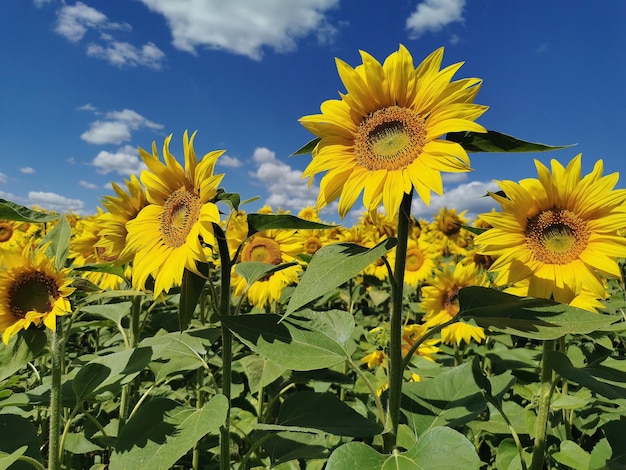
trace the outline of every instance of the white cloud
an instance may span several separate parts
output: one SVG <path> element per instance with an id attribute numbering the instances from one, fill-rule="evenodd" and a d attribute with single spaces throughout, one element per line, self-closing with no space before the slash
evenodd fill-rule
<path id="1" fill-rule="evenodd" d="M 55 31 L 60 35 L 72 42 L 78 42 L 82 39 L 89 29 L 105 30 L 114 29 L 130 29 L 129 25 L 111 22 L 108 19 L 106 15 L 95 9 L 78 1 L 75 5 L 63 5 L 57 14 L 57 21 L 55 27 Z"/>
<path id="2" fill-rule="evenodd" d="M 283 52 L 295 49 L 297 40 L 315 32 L 319 41 L 326 44 L 337 30 L 325 18 L 324 13 L 337 5 L 339 0 L 303 0 L 295 1 L 273 0 L 239 0 L 235 2 L 227 2 L 223 0 L 140 0 L 150 9 L 164 16 L 171 30 L 174 47 L 194 54 L 197 47 L 224 50 L 249 57 L 255 60 L 261 60 L 264 46 L 279 52 Z"/>
<path id="3" fill-rule="evenodd" d="M 305 207 L 315 205 L 319 188 L 314 185 L 308 186 L 308 179 L 302 178 L 302 171 L 294 169 L 289 165 L 277 159 L 274 152 L 264 147 L 260 147 L 254 150 L 253 160 L 257 165 L 256 171 L 248 173 L 251 177 L 259 181 L 269 193 L 265 203 L 275 208 L 290 209 L 296 212 Z"/>
<path id="4" fill-rule="evenodd" d="M 28 193 L 28 200 L 31 205 L 35 205 L 44 209 L 60 213 L 64 213 L 72 211 L 75 212 L 80 212 L 84 207 L 84 202 L 77 199 L 72 199 L 50 192 L 38 192 L 32 191 Z"/>
<path id="5" fill-rule="evenodd" d="M 30 167 L 23 167 L 19 169 L 21 173 L 28 174 L 35 174 L 36 172 L 34 168 Z"/>
<path id="6" fill-rule="evenodd" d="M 125 66 L 130 67 L 145 66 L 156 70 L 160 69 L 165 58 L 165 54 L 153 43 L 149 42 L 139 48 L 127 42 L 116 40 L 114 36 L 106 31 L 119 30 L 131 31 L 132 27 L 126 23 L 118 23 L 110 21 L 105 14 L 79 1 L 75 5 L 63 5 L 58 12 L 55 31 L 73 43 L 79 43 L 91 29 L 99 32 L 98 42 L 91 41 L 88 45 L 86 51 L 88 56 L 105 60 L 113 65 L 121 67 Z"/>
<path id="7" fill-rule="evenodd" d="M 243 162 L 237 158 L 225 154 L 221 156 L 220 156 L 218 160 L 217 161 L 217 165 L 220 166 L 234 168 L 241 167 L 243 164 Z"/>
<path id="8" fill-rule="evenodd" d="M 91 123 L 89 130 L 81 134 L 81 139 L 94 144 L 120 144 L 130 140 L 132 131 L 142 128 L 147 128 L 155 130 L 163 129 L 163 125 L 151 121 L 134 111 L 129 109 L 123 109 L 125 110 L 106 113 L 103 120 L 97 120 Z"/>
<path id="9" fill-rule="evenodd" d="M 86 104 L 76 108 L 80 111 L 85 111 L 96 112 L 97 110 L 97 108 L 90 103 L 86 103 Z"/>
<path id="10" fill-rule="evenodd" d="M 4 184 L 8 182 L 8 178 L 5 174 L 0 172 L 0 184 Z"/>
<path id="11" fill-rule="evenodd" d="M 33 2 L 36 7 L 39 8 L 43 7 L 43 6 L 51 1 L 52 0 L 34 0 Z"/>
<path id="12" fill-rule="evenodd" d="M 90 43 L 87 47 L 87 55 L 106 60 L 110 63 L 117 66 L 126 66 L 130 67 L 143 66 L 157 70 L 161 68 L 165 55 L 162 51 L 151 42 L 144 45 L 139 49 L 128 42 L 108 41 L 104 46 L 94 43 Z"/>
<path id="13" fill-rule="evenodd" d="M 90 183 L 86 181 L 82 180 L 80 182 L 79 180 L 79 185 L 84 188 L 92 190 L 94 189 L 98 189 L 99 187 L 99 186 L 93 183 Z"/>
<path id="14" fill-rule="evenodd" d="M 471 222 L 480 213 L 488 212 L 493 208 L 499 208 L 499 205 L 490 197 L 485 197 L 488 191 L 494 192 L 499 190 L 498 185 L 494 182 L 487 182 L 471 181 L 471 182 L 459 185 L 453 189 L 445 190 L 442 197 L 434 195 L 431 198 L 430 206 L 426 206 L 421 199 L 414 198 L 412 206 L 412 214 L 418 218 L 422 217 L 428 220 L 432 220 L 433 216 L 443 207 L 454 208 L 459 212 L 467 210 L 466 216 Z"/>
<path id="15" fill-rule="evenodd" d="M 417 5 L 416 9 L 406 21 L 406 26 L 410 33 L 412 39 L 416 38 L 427 32 L 437 32 L 450 23 L 459 21 L 463 21 L 462 11 L 466 0 L 427 0 Z"/>
<path id="16" fill-rule="evenodd" d="M 140 174 L 146 167 L 142 160 L 139 158 L 137 150 L 130 145 L 126 145 L 114 153 L 106 151 L 102 151 L 92 160 L 92 164 L 97 168 L 97 172 L 101 174 L 107 174 L 111 172 L 115 172 L 119 175 L 126 176 L 132 174 Z"/>

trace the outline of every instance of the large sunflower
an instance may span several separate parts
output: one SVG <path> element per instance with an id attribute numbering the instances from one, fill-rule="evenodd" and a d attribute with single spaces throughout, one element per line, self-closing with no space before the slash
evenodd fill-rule
<path id="1" fill-rule="evenodd" d="M 391 54 L 382 65 L 368 53 L 360 51 L 363 63 L 354 69 L 341 60 L 336 60 L 339 75 L 347 91 L 339 100 L 327 100 L 321 104 L 321 114 L 304 116 L 300 120 L 303 126 L 320 138 L 312 153 L 313 159 L 302 175 L 311 179 L 317 173 L 326 172 L 321 181 L 317 204 L 319 209 L 339 197 L 338 212 L 343 219 L 363 191 L 363 204 L 369 212 L 375 211 L 382 202 L 387 214 L 396 215 L 403 195 L 415 189 L 427 205 L 430 201 L 430 191 L 442 195 L 443 187 L 440 172 L 465 172 L 471 170 L 469 157 L 460 144 L 440 138 L 449 132 L 464 131 L 486 132 L 482 126 L 474 122 L 488 107 L 472 104 L 481 84 L 481 79 L 473 78 L 450 81 L 462 63 L 457 63 L 440 70 L 444 48 L 434 51 L 416 69 L 408 49 L 401 45 L 398 51 Z"/>
<path id="2" fill-rule="evenodd" d="M 68 270 L 57 271 L 54 266 L 54 260 L 46 257 L 44 253 L 45 246 L 36 251 L 31 244 L 25 246 L 22 252 L 5 253 L 0 270 L 0 331 L 4 343 L 8 344 L 10 338 L 21 330 L 25 330 L 32 324 L 36 326 L 43 324 L 50 329 L 55 330 L 56 326 L 56 317 L 64 315 L 72 310 L 68 297 L 74 290 L 70 285 L 72 280 L 67 277 Z"/>
<path id="3" fill-rule="evenodd" d="M 154 142 L 151 154 L 140 148 L 139 152 L 148 169 L 142 172 L 141 181 L 145 187 L 148 204 L 127 225 L 127 251 L 134 253 L 133 268 L 133 285 L 138 288 L 144 288 L 147 278 L 151 275 L 155 278 L 154 293 L 155 297 L 175 285 L 180 285 L 185 268 L 200 275 L 195 262 L 207 262 L 203 244 L 215 244 L 212 224 L 220 221 L 219 211 L 215 204 L 216 191 L 224 175 L 213 175 L 216 160 L 224 151 L 208 152 L 198 163 L 193 146 L 195 131 L 189 139 L 186 131 L 183 138 L 185 169 L 179 164 L 169 150 L 171 135 L 164 140 L 163 153 L 165 164 L 161 162 Z"/>
<path id="4" fill-rule="evenodd" d="M 493 227 L 475 238 L 479 253 L 498 257 L 489 269 L 498 273 L 494 283 L 498 285 L 514 284 L 526 279 L 528 288 L 525 294 L 533 297 L 550 298 L 562 303 L 571 303 L 575 296 L 585 291 L 599 298 L 607 296 L 602 276 L 621 278 L 621 273 L 615 258 L 626 258 L 626 240 L 615 232 L 626 225 L 625 190 L 612 190 L 618 180 L 618 173 L 602 176 L 603 164 L 601 160 L 596 163 L 592 172 L 581 178 L 581 156 L 579 153 L 565 168 L 556 160 L 551 161 L 552 172 L 539 161 L 535 161 L 539 179 L 523 179 L 518 183 L 507 181 L 497 182 L 506 196 L 490 194 L 502 207 L 502 213 L 481 214 L 481 219 Z"/>

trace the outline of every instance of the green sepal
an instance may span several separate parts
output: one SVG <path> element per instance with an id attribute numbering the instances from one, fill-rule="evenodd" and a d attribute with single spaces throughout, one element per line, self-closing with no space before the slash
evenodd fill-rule
<path id="1" fill-rule="evenodd" d="M 317 137 L 316 137 L 290 155 L 291 156 L 301 155 L 306 154 L 311 154 L 317 145 L 321 140 L 321 138 Z"/>

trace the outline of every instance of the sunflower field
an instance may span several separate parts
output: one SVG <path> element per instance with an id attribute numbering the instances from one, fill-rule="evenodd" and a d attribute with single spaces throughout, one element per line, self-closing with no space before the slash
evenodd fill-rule
<path id="1" fill-rule="evenodd" d="M 443 194 L 441 173 L 471 171 L 471 152 L 541 152 L 559 148 L 521 140 L 483 127 L 476 121 L 488 108 L 474 102 L 482 84 L 479 78 L 452 79 L 463 64 L 442 67 L 443 49 L 436 50 L 415 67 L 409 51 L 403 45 L 381 62 L 361 50 L 362 63 L 354 68 L 337 59 L 337 70 L 346 92 L 321 104 L 319 114 L 303 116 L 300 122 L 315 138 L 294 153 L 310 160 L 303 177 L 321 176 L 317 207 L 305 207 L 296 215 L 269 206 L 250 213 L 238 194 L 222 187 L 215 166 L 223 150 L 196 155 L 193 132 L 182 135 L 184 155 L 179 159 L 170 152 L 171 134 L 160 148 L 138 149 L 147 169 L 101 199 L 102 208 L 94 215 L 55 214 L 0 199 L 0 469 L 274 469 L 278 470 L 479 469 L 626 469 L 626 387 L 625 332 L 626 190 L 617 189 L 618 173 L 604 174 L 602 160 L 583 176 L 581 155 L 546 166 L 536 160 L 537 178 L 497 182 L 501 191 L 488 194 L 500 208 L 469 221 L 463 208 L 442 208 L 431 221 L 410 215 L 413 196 L 428 204 L 432 193 Z M 366 210 L 353 226 L 324 222 L 318 211 L 334 203 L 343 220 L 359 200 Z"/>

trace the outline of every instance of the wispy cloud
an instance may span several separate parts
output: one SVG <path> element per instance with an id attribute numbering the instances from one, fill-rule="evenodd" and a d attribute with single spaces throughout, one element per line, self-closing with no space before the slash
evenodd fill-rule
<path id="1" fill-rule="evenodd" d="M 94 144 L 119 144 L 131 140 L 132 132 L 144 128 L 159 130 L 164 126 L 149 120 L 135 111 L 129 109 L 125 109 L 121 111 L 115 111 L 106 113 L 103 119 L 92 122 L 89 129 L 81 135 L 81 139 Z"/>
<path id="2" fill-rule="evenodd" d="M 73 43 L 78 43 L 83 40 L 91 29 L 97 33 L 97 39 L 90 40 L 86 48 L 86 52 L 88 56 L 105 60 L 113 65 L 121 67 L 134 67 L 143 66 L 157 70 L 161 68 L 165 58 L 165 54 L 154 43 L 150 42 L 138 47 L 128 42 L 117 40 L 110 32 L 115 31 L 132 31 L 130 24 L 110 21 L 106 15 L 98 10 L 81 2 L 72 5 L 65 4 L 57 11 L 57 20 L 55 26 L 55 32 Z"/>
<path id="3" fill-rule="evenodd" d="M 488 191 L 494 192 L 500 189 L 495 182 L 488 182 L 470 181 L 472 182 L 462 184 L 450 189 L 445 190 L 443 196 L 433 195 L 429 206 L 427 206 L 419 199 L 413 199 L 412 212 L 414 216 L 432 220 L 433 216 L 443 207 L 454 208 L 459 212 L 467 210 L 466 217 L 472 221 L 480 213 L 488 212 L 493 208 L 497 208 L 500 206 L 490 197 L 485 197 Z"/>
<path id="4" fill-rule="evenodd" d="M 127 176 L 131 174 L 140 174 L 142 170 L 146 169 L 145 165 L 138 155 L 138 151 L 130 145 L 126 145 L 115 152 L 101 151 L 92 161 L 92 165 L 96 167 L 98 173 L 103 174 L 114 172 L 122 176 Z"/>
<path id="5" fill-rule="evenodd" d="M 81 187 L 92 190 L 99 189 L 99 186 L 96 184 L 87 182 L 87 181 L 82 180 L 78 183 Z"/>
<path id="6" fill-rule="evenodd" d="M 5 174 L 0 172 L 0 184 L 6 184 L 8 182 L 8 178 Z"/>
<path id="7" fill-rule="evenodd" d="M 232 157 L 228 155 L 224 154 L 217 160 L 217 166 L 221 166 L 231 168 L 237 168 L 243 166 L 243 162 L 239 159 L 235 157 Z"/>
<path id="8" fill-rule="evenodd" d="M 462 11 L 465 4 L 465 0 L 426 0 L 417 5 L 416 9 L 406 21 L 406 26 L 410 33 L 411 38 L 416 38 L 427 32 L 435 32 L 439 31 L 445 26 L 454 22 L 463 21 Z"/>
<path id="9" fill-rule="evenodd" d="M 338 5 L 339 0 L 303 0 L 295 1 L 273 0 L 239 0 L 235 2 L 228 2 L 221 0 L 205 0 L 201 2 L 194 0 L 141 0 L 148 8 L 164 16 L 171 30 L 174 47 L 195 54 L 197 47 L 224 50 L 259 60 L 263 57 L 263 48 L 268 47 L 280 53 L 296 49 L 297 40 L 314 33 L 320 43 L 329 43 L 337 29 L 329 23 L 325 16 L 326 11 Z"/>
<path id="10" fill-rule="evenodd" d="M 34 168 L 30 167 L 23 167 L 19 169 L 21 173 L 26 174 L 35 174 L 36 172 Z"/>

